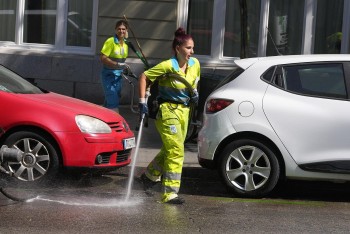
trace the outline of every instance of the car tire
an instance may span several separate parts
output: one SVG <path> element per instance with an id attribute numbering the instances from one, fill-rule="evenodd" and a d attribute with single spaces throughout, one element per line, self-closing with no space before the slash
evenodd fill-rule
<path id="1" fill-rule="evenodd" d="M 4 143 L 6 145 L 9 147 L 13 147 L 21 150 L 24 154 L 22 161 L 18 163 L 6 163 L 6 169 L 11 172 L 12 172 L 14 177 L 18 180 L 15 181 L 32 182 L 39 183 L 46 182 L 53 178 L 57 175 L 59 169 L 59 165 L 58 152 L 55 147 L 51 139 L 42 134 L 34 132 L 24 131 L 19 131 L 21 132 L 16 132 L 7 137 Z"/>
<path id="2" fill-rule="evenodd" d="M 219 172 L 225 184 L 228 188 L 231 191 L 236 195 L 243 197 L 257 198 L 265 196 L 273 190 L 276 186 L 280 177 L 280 166 L 277 158 L 273 151 L 268 148 L 264 143 L 251 139 L 241 139 L 230 143 L 224 149 L 219 162 Z"/>

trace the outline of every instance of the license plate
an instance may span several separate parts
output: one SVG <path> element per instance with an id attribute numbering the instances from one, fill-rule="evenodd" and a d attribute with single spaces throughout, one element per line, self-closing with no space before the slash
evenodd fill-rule
<path id="1" fill-rule="evenodd" d="M 131 138 L 123 139 L 123 143 L 124 149 L 129 149 L 135 147 L 135 137 L 133 137 Z"/>

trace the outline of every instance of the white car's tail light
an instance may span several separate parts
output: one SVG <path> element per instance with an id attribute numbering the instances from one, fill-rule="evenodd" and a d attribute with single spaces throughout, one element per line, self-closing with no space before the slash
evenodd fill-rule
<path id="1" fill-rule="evenodd" d="M 210 99 L 206 104 L 206 113 L 215 113 L 224 109 L 235 101 L 231 100 L 223 99 Z"/>

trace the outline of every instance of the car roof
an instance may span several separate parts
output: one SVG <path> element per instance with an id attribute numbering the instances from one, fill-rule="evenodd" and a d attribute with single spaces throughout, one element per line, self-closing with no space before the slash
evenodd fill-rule
<path id="1" fill-rule="evenodd" d="M 314 62 L 337 61 L 350 61 L 350 55 L 346 54 L 314 54 L 310 55 L 289 55 L 277 56 L 259 57 L 242 59 L 238 59 L 234 61 L 235 64 L 244 69 L 246 69 L 254 64 L 258 62 L 262 62 L 267 65 L 270 66 L 281 64 L 290 64 L 295 63 L 310 62 Z"/>

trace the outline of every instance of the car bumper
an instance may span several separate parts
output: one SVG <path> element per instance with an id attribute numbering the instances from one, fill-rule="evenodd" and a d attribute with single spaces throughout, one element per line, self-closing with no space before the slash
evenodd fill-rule
<path id="1" fill-rule="evenodd" d="M 125 133 L 121 133 L 117 136 L 107 136 L 102 134 L 86 135 L 79 133 L 66 133 L 62 132 L 56 134 L 61 150 L 64 167 L 76 167 L 97 168 L 120 167 L 130 164 L 131 158 L 132 148 L 124 148 L 123 139 L 129 139 L 134 137 L 133 132 Z"/>
<path id="2" fill-rule="evenodd" d="M 212 163 L 210 161 L 214 161 L 215 154 L 221 142 L 227 137 L 235 133 L 236 132 L 231 123 L 227 115 L 220 113 L 220 115 L 216 114 L 206 114 L 203 126 L 200 131 L 198 135 L 198 159 L 199 163 L 205 167 L 211 167 Z"/>

